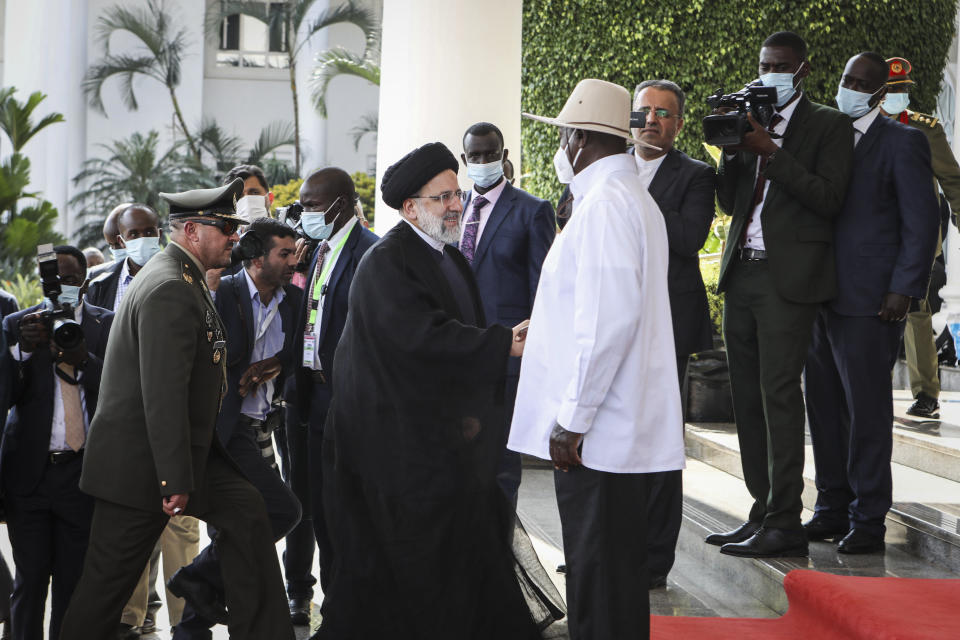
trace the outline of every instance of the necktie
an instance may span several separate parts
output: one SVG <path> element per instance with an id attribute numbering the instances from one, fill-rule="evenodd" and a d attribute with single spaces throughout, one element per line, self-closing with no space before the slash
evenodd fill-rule
<path id="1" fill-rule="evenodd" d="M 311 333 L 317 319 L 317 311 L 321 294 L 322 283 L 319 282 L 325 258 L 330 249 L 329 243 L 324 239 L 319 245 L 315 271 L 311 280 L 310 292 L 311 296 L 310 300 L 311 304 L 307 320 L 307 333 Z"/>
<path id="2" fill-rule="evenodd" d="M 469 214 L 465 222 L 463 237 L 460 243 L 460 251 L 469 263 L 473 262 L 476 246 L 479 223 L 480 211 L 489 201 L 480 194 L 473 201 L 473 205 Z"/>
<path id="3" fill-rule="evenodd" d="M 748 230 L 753 218 L 754 210 L 763 200 L 766 183 L 766 179 L 764 173 L 768 160 L 766 156 L 760 157 L 751 209 L 746 224 L 744 227 L 741 239 L 741 245 L 745 245 L 747 237 Z M 778 114 L 774 114 L 767 128 L 768 132 L 773 133 L 775 128 L 784 118 Z"/>
<path id="4" fill-rule="evenodd" d="M 76 370 L 74 366 L 63 363 L 56 365 L 67 377 L 60 376 L 60 388 L 64 411 L 65 435 L 65 440 L 68 446 L 74 451 L 78 451 L 83 448 L 85 441 L 85 435 L 82 405 L 79 392 L 79 385 L 67 380 L 76 380 L 75 376 Z"/>

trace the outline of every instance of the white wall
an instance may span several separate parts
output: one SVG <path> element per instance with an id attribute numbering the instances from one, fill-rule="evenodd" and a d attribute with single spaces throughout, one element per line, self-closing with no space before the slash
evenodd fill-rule
<path id="1" fill-rule="evenodd" d="M 382 235 L 399 220 L 398 214 L 379 199 L 379 186 L 386 168 L 414 148 L 431 141 L 441 141 L 460 157 L 462 136 L 466 128 L 477 121 L 490 121 L 501 129 L 514 166 L 520 169 L 520 106 L 522 3 L 517 0 L 385 0 L 384 6 L 378 146 L 376 230 Z M 460 182 L 462 189 L 470 186 L 461 164 Z M 473 78 L 473 70 L 482 70 L 484 81 L 480 84 Z M 483 43 L 488 46 L 470 46 L 471 42 Z"/>

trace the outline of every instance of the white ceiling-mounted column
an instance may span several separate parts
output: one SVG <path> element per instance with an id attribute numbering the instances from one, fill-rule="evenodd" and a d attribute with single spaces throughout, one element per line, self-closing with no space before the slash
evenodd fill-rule
<path id="1" fill-rule="evenodd" d="M 399 220 L 399 213 L 385 204 L 379 195 L 384 170 L 412 149 L 428 142 L 443 141 L 459 159 L 463 132 L 477 121 L 489 121 L 501 129 L 516 172 L 520 171 L 520 125 L 522 2 L 515 0 L 384 0 L 377 156 L 377 205 L 375 215 L 375 229 L 381 236 Z M 469 188 L 462 163 L 460 169 L 460 188 Z"/>

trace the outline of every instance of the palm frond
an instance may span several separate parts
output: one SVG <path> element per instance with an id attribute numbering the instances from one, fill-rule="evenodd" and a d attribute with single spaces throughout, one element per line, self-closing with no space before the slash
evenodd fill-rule
<path id="1" fill-rule="evenodd" d="M 362 78 L 377 86 L 380 84 L 380 68 L 378 63 L 364 56 L 352 52 L 342 47 L 336 47 L 318 54 L 314 59 L 317 64 L 311 75 L 312 97 L 315 108 L 322 117 L 327 117 L 326 96 L 330 82 L 336 77 L 342 75 L 348 75 Z"/>
<path id="2" fill-rule="evenodd" d="M 293 51 L 294 55 L 298 54 L 300 50 L 312 36 L 323 29 L 336 24 L 351 24 L 359 28 L 368 42 L 379 32 L 379 26 L 373 11 L 360 5 L 354 0 L 349 0 L 341 4 L 327 9 L 321 12 L 307 26 L 302 39 Z M 292 22 L 294 33 L 298 33 L 308 11 L 314 0 L 300 0 L 295 2 L 295 7 Z"/>
<path id="3" fill-rule="evenodd" d="M 262 129 L 257 141 L 250 151 L 248 157 L 247 162 L 253 164 L 258 164 L 264 159 L 266 155 L 274 151 L 281 146 L 294 145 L 296 138 L 293 124 L 287 121 L 275 121 Z"/>
<path id="4" fill-rule="evenodd" d="M 35 125 L 32 120 L 32 114 L 39 104 L 45 99 L 46 95 L 39 91 L 32 93 L 23 104 L 13 96 L 14 88 L 0 92 L 0 127 L 7 135 L 15 152 L 19 152 L 32 137 L 51 124 L 64 121 L 63 115 L 55 112 L 46 115 Z"/>
<path id="5" fill-rule="evenodd" d="M 197 135 L 199 145 L 212 155 L 218 170 L 224 170 L 238 163 L 242 155 L 242 141 L 239 136 L 229 134 L 215 121 L 207 119 L 202 122 Z"/>
<path id="6" fill-rule="evenodd" d="M 106 111 L 102 98 L 102 89 L 104 84 L 109 78 L 119 75 L 124 78 L 123 93 L 123 102 L 128 109 L 137 110 L 138 104 L 133 87 L 133 75 L 142 74 L 163 81 L 158 69 L 156 59 L 148 56 L 138 57 L 123 55 L 117 56 L 107 55 L 100 62 L 92 64 L 89 68 L 82 83 L 83 90 L 87 95 L 90 106 L 105 115 Z"/>
<path id="7" fill-rule="evenodd" d="M 365 135 L 370 134 L 376 135 L 378 131 L 378 114 L 375 113 L 362 116 L 359 123 L 350 130 L 355 150 L 359 152 L 359 146 L 361 141 Z"/>
<path id="8" fill-rule="evenodd" d="M 208 10 L 205 28 L 210 35 L 218 35 L 224 19 L 231 15 L 239 14 L 255 18 L 272 26 L 272 22 L 282 18 L 282 12 L 272 12 L 268 11 L 266 3 L 261 0 L 221 0 Z"/>

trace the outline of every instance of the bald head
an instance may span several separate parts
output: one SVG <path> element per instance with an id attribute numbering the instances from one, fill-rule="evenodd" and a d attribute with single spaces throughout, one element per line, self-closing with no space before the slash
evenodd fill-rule
<path id="1" fill-rule="evenodd" d="M 138 237 L 159 235 L 160 218 L 158 214 L 153 208 L 145 204 L 135 203 L 130 205 L 121 212 L 117 218 L 118 233 L 125 241 Z"/>
<path id="2" fill-rule="evenodd" d="M 357 200 L 355 186 L 351 177 L 346 171 L 335 167 L 329 167 L 310 174 L 305 180 L 300 191 L 300 201 L 305 213 L 327 212 L 326 223 L 334 223 L 334 233 L 342 227 L 353 215 L 353 208 Z"/>
<path id="3" fill-rule="evenodd" d="M 105 241 L 111 249 L 116 249 L 120 248 L 117 237 L 119 235 L 118 220 L 119 215 L 127 208 L 133 204 L 128 202 L 119 204 L 109 213 L 104 222 L 102 233 Z"/>

